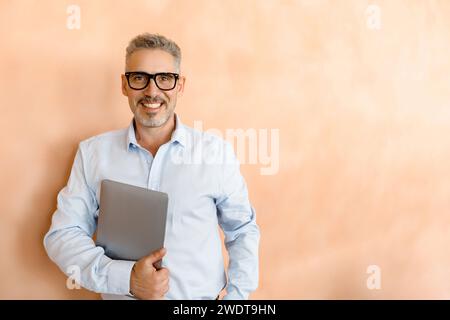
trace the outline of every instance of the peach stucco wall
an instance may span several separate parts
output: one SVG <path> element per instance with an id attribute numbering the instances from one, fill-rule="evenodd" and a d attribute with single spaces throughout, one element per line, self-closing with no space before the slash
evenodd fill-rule
<path id="1" fill-rule="evenodd" d="M 46 256 L 42 242 L 56 204 L 56 193 L 65 185 L 78 142 L 92 135 L 128 125 L 131 116 L 126 99 L 120 93 L 120 74 L 123 70 L 124 50 L 130 38 L 141 32 L 158 32 L 175 40 L 183 50 L 182 71 L 187 79 L 184 96 L 178 102 L 177 111 L 186 125 L 202 120 L 204 128 L 229 129 L 279 130 L 279 148 L 273 148 L 279 159 L 279 170 L 272 175 L 261 175 L 262 164 L 243 163 L 242 168 L 261 229 L 260 266 L 260 285 L 253 299 L 354 298 L 450 298 L 450 41 L 450 2 L 446 0 L 239 0 L 55 1 L 0 0 L 0 125 L 1 147 L 0 170 L 0 298 L 45 298 L 58 299 L 99 297 L 84 290 L 68 290 L 65 285 L 66 278 Z M 381 287 L 372 291 L 367 287 L 368 269 L 373 264 L 381 270 Z M 70 4 L 80 7 L 80 28 L 73 29 L 67 9 Z"/>

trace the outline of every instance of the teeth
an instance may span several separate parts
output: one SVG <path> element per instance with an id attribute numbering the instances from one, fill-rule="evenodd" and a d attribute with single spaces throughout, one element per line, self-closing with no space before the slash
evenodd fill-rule
<path id="1" fill-rule="evenodd" d="M 149 103 L 143 103 L 143 104 L 145 107 L 155 109 L 160 107 L 161 105 L 161 103 L 147 104 Z"/>

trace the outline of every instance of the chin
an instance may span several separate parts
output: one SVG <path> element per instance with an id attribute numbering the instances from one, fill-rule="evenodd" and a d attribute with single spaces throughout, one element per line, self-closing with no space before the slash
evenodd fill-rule
<path id="1" fill-rule="evenodd" d="M 143 119 L 142 117 L 137 117 L 137 120 L 142 126 L 152 128 L 160 127 L 167 123 L 167 121 L 169 121 L 171 117 L 170 116 L 166 118 L 163 114 L 162 116 L 153 118 L 147 118 Z"/>

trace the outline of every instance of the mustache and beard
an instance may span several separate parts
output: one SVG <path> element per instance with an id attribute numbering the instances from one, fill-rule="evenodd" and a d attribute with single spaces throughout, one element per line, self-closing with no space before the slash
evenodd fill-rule
<path id="1" fill-rule="evenodd" d="M 165 103 L 165 100 L 161 98 L 157 97 L 145 97 L 141 99 L 140 99 L 138 103 L 143 104 L 152 104 Z"/>
<path id="2" fill-rule="evenodd" d="M 163 99 L 159 97 L 149 97 L 147 96 L 139 99 L 134 112 L 135 118 L 140 124 L 146 127 L 153 127 L 151 128 L 159 127 L 163 125 L 169 120 L 173 113 L 174 107 L 170 107 L 168 103 Z"/>

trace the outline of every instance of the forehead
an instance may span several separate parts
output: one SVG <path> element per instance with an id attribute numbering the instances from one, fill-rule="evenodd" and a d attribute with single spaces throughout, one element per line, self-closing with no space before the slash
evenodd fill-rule
<path id="1" fill-rule="evenodd" d="M 176 67 L 175 58 L 169 53 L 165 51 L 158 49 L 138 49 L 129 56 L 126 66 L 126 71 L 143 71 L 148 73 L 169 72 L 176 72 Z"/>

